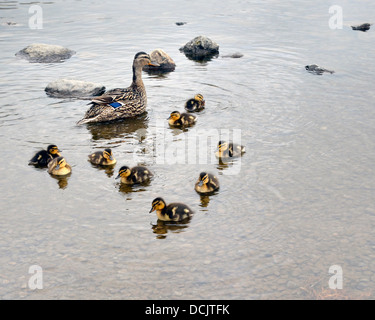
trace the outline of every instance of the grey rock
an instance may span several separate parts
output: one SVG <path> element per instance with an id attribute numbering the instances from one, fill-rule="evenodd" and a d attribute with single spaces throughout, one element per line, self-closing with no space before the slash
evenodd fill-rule
<path id="1" fill-rule="evenodd" d="M 365 32 L 369 30 L 371 25 L 370 23 L 366 23 L 359 25 L 355 26 L 351 26 L 352 30 L 357 30 Z"/>
<path id="2" fill-rule="evenodd" d="M 184 45 L 184 46 L 179 49 L 182 53 L 183 51 L 187 57 L 196 60 L 208 60 L 213 57 L 219 55 L 219 45 L 215 42 L 205 36 L 198 36 Z"/>
<path id="3" fill-rule="evenodd" d="M 321 75 L 326 72 L 329 73 L 333 74 L 334 72 L 333 70 L 329 70 L 318 66 L 319 65 L 312 64 L 314 65 L 309 65 L 305 66 L 305 69 L 309 72 L 314 74 Z"/>
<path id="4" fill-rule="evenodd" d="M 61 98 L 88 98 L 94 96 L 102 95 L 105 91 L 105 87 L 99 84 L 84 81 L 67 79 L 59 79 L 48 84 L 45 90 L 46 94 L 52 97 Z"/>
<path id="5" fill-rule="evenodd" d="M 16 56 L 26 59 L 30 62 L 37 63 L 50 63 L 63 62 L 73 56 L 76 52 L 67 48 L 57 45 L 53 45 L 38 43 L 34 43 L 36 44 L 32 44 L 16 53 Z"/>
<path id="6" fill-rule="evenodd" d="M 156 49 L 149 54 L 151 58 L 152 61 L 157 63 L 160 65 L 158 66 L 150 66 L 148 65 L 144 66 L 143 70 L 152 73 L 159 73 L 170 72 L 175 70 L 176 65 L 172 58 L 164 51 L 161 49 Z"/>

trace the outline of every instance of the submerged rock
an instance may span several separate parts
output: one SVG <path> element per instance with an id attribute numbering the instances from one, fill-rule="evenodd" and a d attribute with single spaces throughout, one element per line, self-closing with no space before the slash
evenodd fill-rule
<path id="1" fill-rule="evenodd" d="M 63 79 L 59 79 L 48 84 L 45 90 L 48 96 L 59 98 L 88 98 L 94 96 L 102 95 L 105 91 L 105 87 L 99 84 L 83 81 L 77 80 Z"/>
<path id="2" fill-rule="evenodd" d="M 370 23 L 366 23 L 356 26 L 351 26 L 352 30 L 357 30 L 365 32 L 369 30 L 371 25 Z"/>
<path id="3" fill-rule="evenodd" d="M 157 63 L 160 65 L 158 66 L 153 66 L 147 65 L 143 67 L 143 70 L 150 73 L 159 73 L 170 72 L 175 70 L 176 65 L 172 58 L 164 51 L 161 49 L 156 49 L 149 54 L 151 58 L 152 61 Z"/>
<path id="4" fill-rule="evenodd" d="M 243 54 L 242 54 L 238 52 L 235 53 L 221 56 L 224 58 L 239 58 L 243 57 Z"/>
<path id="5" fill-rule="evenodd" d="M 187 22 L 176 22 L 177 27 L 178 26 L 181 26 L 187 24 Z"/>
<path id="6" fill-rule="evenodd" d="M 333 70 L 329 70 L 318 66 L 319 65 L 312 64 L 314 65 L 309 65 L 305 66 L 305 69 L 309 72 L 315 74 L 321 75 L 325 72 L 333 74 L 334 72 Z"/>
<path id="7" fill-rule="evenodd" d="M 208 60 L 215 56 L 219 55 L 219 45 L 207 37 L 205 36 L 198 36 L 184 45 L 184 46 L 179 49 L 182 53 L 183 51 L 187 57 L 196 60 Z"/>
<path id="8" fill-rule="evenodd" d="M 50 63 L 63 62 L 68 59 L 76 53 L 75 51 L 68 49 L 58 45 L 53 45 L 38 43 L 32 44 L 16 53 L 16 56 L 27 59 L 29 62 L 38 63 Z"/>

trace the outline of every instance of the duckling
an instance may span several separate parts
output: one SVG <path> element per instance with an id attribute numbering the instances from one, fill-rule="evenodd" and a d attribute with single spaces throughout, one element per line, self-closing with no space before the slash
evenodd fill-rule
<path id="1" fill-rule="evenodd" d="M 103 151 L 98 151 L 93 153 L 88 156 L 91 163 L 95 165 L 102 165 L 104 166 L 113 165 L 117 162 L 115 158 L 113 157 L 112 150 L 108 148 Z"/>
<path id="2" fill-rule="evenodd" d="M 181 113 L 177 111 L 173 111 L 170 115 L 171 116 L 167 119 L 169 124 L 169 125 L 177 127 L 186 127 L 194 125 L 196 121 L 197 120 L 195 116 L 187 114 L 188 113 Z"/>
<path id="3" fill-rule="evenodd" d="M 192 216 L 193 212 L 187 205 L 180 203 L 172 203 L 168 205 L 166 203 L 162 198 L 159 197 L 154 199 L 152 203 L 152 207 L 150 213 L 156 210 L 156 213 L 159 220 L 166 221 L 181 221 L 188 218 Z"/>
<path id="4" fill-rule="evenodd" d="M 205 194 L 213 192 L 219 189 L 220 185 L 217 177 L 209 173 L 203 172 L 201 172 L 199 176 L 198 180 L 195 185 L 195 191 L 201 194 Z"/>
<path id="5" fill-rule="evenodd" d="M 69 174 L 72 170 L 71 166 L 67 163 L 64 157 L 60 156 L 60 157 L 55 158 L 49 162 L 48 167 L 48 173 L 50 173 L 52 175 L 61 176 Z"/>
<path id="6" fill-rule="evenodd" d="M 188 100 L 185 104 L 185 109 L 190 112 L 198 111 L 203 110 L 205 105 L 205 101 L 202 95 L 201 94 L 197 94 L 194 98 Z"/>
<path id="7" fill-rule="evenodd" d="M 218 144 L 218 148 L 216 153 L 216 157 L 221 158 L 231 158 L 240 157 L 244 152 L 245 154 L 245 147 L 231 142 L 219 141 Z"/>
<path id="8" fill-rule="evenodd" d="M 43 167 L 47 167 L 48 163 L 53 159 L 58 157 L 61 156 L 60 152 L 61 152 L 56 145 L 49 145 L 46 150 L 42 150 L 36 153 L 29 162 L 29 165 L 33 165 Z"/>
<path id="9" fill-rule="evenodd" d="M 150 170 L 145 167 L 141 166 L 137 166 L 130 169 L 130 168 L 126 166 L 122 166 L 119 170 L 118 176 L 115 178 L 117 179 L 121 178 L 121 182 L 129 185 L 146 183 L 146 182 L 150 181 L 153 176 L 152 172 L 150 172 Z"/>

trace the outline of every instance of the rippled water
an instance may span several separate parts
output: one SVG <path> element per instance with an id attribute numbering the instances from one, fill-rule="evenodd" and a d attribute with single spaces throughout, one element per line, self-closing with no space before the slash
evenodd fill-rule
<path id="1" fill-rule="evenodd" d="M 0 298 L 5 299 L 300 299 L 314 299 L 334 292 L 338 298 L 374 298 L 375 281 L 374 196 L 375 125 L 374 92 L 374 29 L 365 33 L 351 30 L 350 25 L 374 21 L 375 5 L 372 1 L 336 1 L 344 10 L 344 29 L 329 29 L 329 6 L 326 1 L 225 1 L 186 1 L 175 4 L 167 1 L 117 2 L 93 1 L 36 2 L 43 10 L 43 30 L 31 30 L 28 25 L 31 2 L 9 1 L 0 3 L 0 128 L 1 217 L 0 230 Z M 87 101 L 49 98 L 43 91 L 47 84 L 61 77 L 102 83 L 107 89 L 129 86 L 131 79 L 131 63 L 136 51 L 148 52 L 160 47 L 173 58 L 177 66 L 175 71 L 161 76 L 142 74 L 148 95 L 148 112 L 140 118 L 113 124 L 75 126 L 87 109 Z M 210 159 L 214 146 L 209 143 L 196 154 L 188 146 L 218 133 L 234 135 L 238 133 L 248 152 L 236 163 L 222 164 Z M 73 168 L 72 175 L 66 179 L 55 180 L 46 171 L 26 165 L 33 154 L 51 143 L 57 144 Z M 70 60 L 56 64 L 33 64 L 15 57 L 16 52 L 35 42 L 63 45 L 78 52 Z M 170 225 L 157 222 L 156 215 L 148 213 L 155 196 L 163 196 L 167 202 L 183 201 L 195 211 L 193 218 L 185 224 Z M 183 110 L 184 102 L 198 92 L 205 96 L 206 109 L 199 113 L 196 126 L 186 131 L 169 128 L 165 120 L 173 110 Z M 177 49 L 201 33 L 220 44 L 220 56 L 204 64 L 189 60 Z M 146 164 L 156 175 L 150 185 L 131 188 L 120 187 L 115 177 L 120 165 Z M 211 197 L 200 197 L 192 188 L 201 170 L 206 170 L 219 175 L 221 190 Z M 108 147 L 112 148 L 118 162 L 113 170 L 96 169 L 87 160 L 87 154 Z M 43 270 L 43 289 L 32 291 L 28 286 L 30 265 L 40 265 Z M 331 291 L 328 286 L 331 265 L 342 266 L 344 290 Z M 315 76 L 304 70 L 306 64 L 317 64 L 337 72 L 332 75 Z M 223 57 L 236 52 L 244 54 L 238 59 Z M 188 22 L 182 26 L 175 25 L 179 21 Z"/>

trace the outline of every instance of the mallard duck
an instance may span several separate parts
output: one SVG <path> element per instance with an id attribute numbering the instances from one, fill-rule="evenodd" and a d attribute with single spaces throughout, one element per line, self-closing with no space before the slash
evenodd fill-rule
<path id="1" fill-rule="evenodd" d="M 177 111 L 173 111 L 170 115 L 171 116 L 167 119 L 169 124 L 170 125 L 176 127 L 186 127 L 194 125 L 196 121 L 197 120 L 195 116 L 185 113 L 181 113 Z"/>
<path id="2" fill-rule="evenodd" d="M 51 160 L 60 156 L 61 156 L 60 152 L 61 152 L 56 145 L 49 145 L 46 150 L 42 150 L 36 153 L 29 162 L 29 165 L 33 165 L 37 166 L 46 167 Z"/>
<path id="3" fill-rule="evenodd" d="M 123 89 L 119 88 L 108 91 L 104 94 L 91 100 L 91 106 L 87 111 L 83 119 L 77 122 L 78 125 L 86 123 L 92 123 L 103 122 L 134 117 L 139 115 L 145 112 L 147 103 L 147 97 L 145 88 L 142 79 L 142 68 L 146 65 L 158 66 L 158 64 L 151 61 L 150 56 L 144 52 L 138 52 L 135 56 L 133 62 L 133 77 L 132 84 L 127 88 Z"/>
<path id="4" fill-rule="evenodd" d="M 132 168 L 130 168 L 126 166 L 122 166 L 119 170 L 118 176 L 115 178 L 117 179 L 121 178 L 121 182 L 128 185 L 139 184 L 145 183 L 149 181 L 153 176 L 153 175 L 150 170 L 145 167 L 141 166 L 137 166 Z"/>
<path id="5" fill-rule="evenodd" d="M 103 150 L 105 151 L 98 151 L 93 153 L 88 156 L 91 163 L 95 165 L 100 165 L 104 166 L 113 165 L 117 162 L 115 158 L 113 157 L 112 150 L 108 148 L 106 149 Z"/>
<path id="6" fill-rule="evenodd" d="M 70 173 L 71 173 L 72 169 L 71 167 L 66 161 L 64 157 L 60 156 L 51 160 L 48 165 L 48 173 L 52 174 L 50 175 L 61 176 L 66 175 Z"/>
<path id="7" fill-rule="evenodd" d="M 154 199 L 152 203 L 152 207 L 150 213 L 156 210 L 156 213 L 159 220 L 166 221 L 181 221 L 190 217 L 194 213 L 187 205 L 180 203 L 172 203 L 168 205 L 166 203 L 162 198 L 159 197 Z"/>
<path id="8" fill-rule="evenodd" d="M 219 189 L 220 185 L 217 177 L 209 173 L 203 172 L 201 172 L 199 176 L 198 180 L 195 185 L 195 189 L 198 193 L 203 194 L 211 193 Z"/>
<path id="9" fill-rule="evenodd" d="M 201 94 L 197 94 L 194 98 L 188 100 L 185 104 L 185 109 L 190 112 L 199 111 L 203 109 L 204 109 L 205 103 L 205 101 L 202 95 Z"/>
<path id="10" fill-rule="evenodd" d="M 245 154 L 245 147 L 231 142 L 219 141 L 218 144 L 218 148 L 215 155 L 219 158 L 231 158 L 240 157 L 244 152 Z"/>

